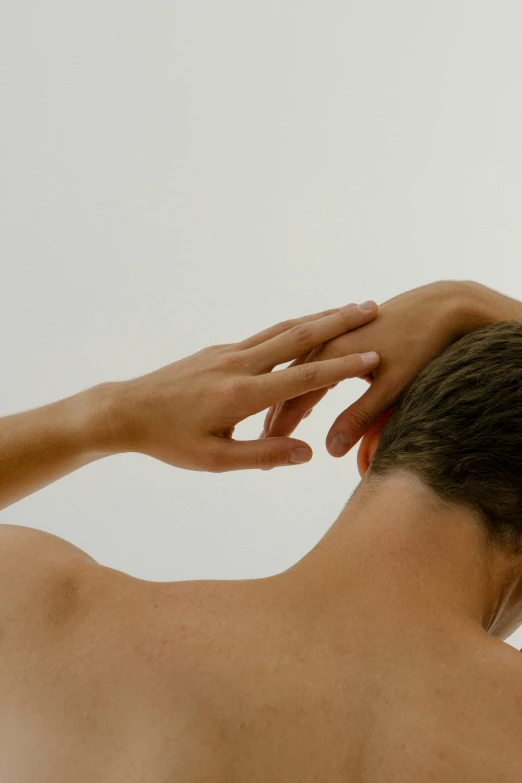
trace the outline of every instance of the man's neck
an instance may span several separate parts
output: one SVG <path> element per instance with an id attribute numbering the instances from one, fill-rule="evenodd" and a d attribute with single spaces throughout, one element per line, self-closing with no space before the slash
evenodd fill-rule
<path id="1" fill-rule="evenodd" d="M 397 475 L 369 487 L 367 480 L 362 482 L 336 521 L 317 545 L 302 560 L 280 575 L 289 590 L 294 586 L 311 612 L 338 624 L 348 617 L 347 607 L 354 599 L 383 625 L 388 619 L 394 624 L 403 616 L 412 624 L 433 624 L 438 628 L 474 626 L 485 631 L 490 629 L 505 601 L 509 598 L 506 582 L 513 566 L 506 556 L 488 549 L 484 530 L 466 510 L 441 505 L 432 493 L 411 476 Z"/>

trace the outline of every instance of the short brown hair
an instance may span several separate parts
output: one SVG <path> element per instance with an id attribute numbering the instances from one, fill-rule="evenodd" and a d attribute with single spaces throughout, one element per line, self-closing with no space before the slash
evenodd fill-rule
<path id="1" fill-rule="evenodd" d="M 444 501 L 463 505 L 475 513 L 486 529 L 488 542 L 518 552 L 522 541 L 522 323 L 509 319 L 475 331 L 461 338 L 426 366 L 401 394 L 395 410 L 385 424 L 368 472 L 368 479 L 398 470 L 414 473 Z"/>

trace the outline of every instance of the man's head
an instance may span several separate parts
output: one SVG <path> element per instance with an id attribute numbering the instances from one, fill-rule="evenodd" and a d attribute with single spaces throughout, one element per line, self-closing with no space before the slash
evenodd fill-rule
<path id="1" fill-rule="evenodd" d="M 486 541 L 492 552 L 502 552 L 519 560 L 522 549 L 522 324 L 515 321 L 504 321 L 469 334 L 455 343 L 425 367 L 402 394 L 395 408 L 380 418 L 366 433 L 359 449 L 358 466 L 367 488 L 371 493 L 385 479 L 399 473 L 409 474 L 433 491 L 435 497 L 445 506 L 460 507 L 473 517 L 486 535 Z"/>
<path id="2" fill-rule="evenodd" d="M 395 409 L 381 418 L 366 434 L 359 455 L 359 468 L 363 474 L 368 464 L 368 480 L 399 470 L 414 473 L 444 501 L 463 505 L 474 512 L 483 525 L 492 544 L 504 546 L 515 552 L 522 551 L 522 322 L 504 321 L 471 333 L 455 343 L 425 367 L 403 393 Z"/>

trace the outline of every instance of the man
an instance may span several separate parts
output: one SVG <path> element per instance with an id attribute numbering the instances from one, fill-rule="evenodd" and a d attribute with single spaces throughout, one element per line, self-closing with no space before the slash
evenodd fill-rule
<path id="1" fill-rule="evenodd" d="M 218 471 L 287 465 L 310 456 L 308 445 L 287 435 L 328 389 L 346 377 L 368 377 L 370 389 L 337 419 L 326 439 L 333 454 L 338 432 L 352 445 L 363 435 L 357 458 L 363 479 L 334 525 L 312 551 L 284 573 L 264 579 L 152 583 L 101 566 L 69 543 L 34 529 L 1 526 L 0 571 L 1 716 L 0 779 L 4 783 L 62 783 L 73 781 L 184 783 L 410 782 L 479 783 L 522 780 L 522 674 L 518 652 L 502 641 L 522 622 L 522 304 L 472 282 L 445 282 L 424 286 L 377 307 L 336 309 L 277 325 L 237 344 L 215 346 L 133 381 L 106 384 L 41 409 L 7 417 L 0 422 L 2 508 L 88 462 L 125 451 L 138 451 L 185 469 Z M 241 444 L 232 439 L 235 423 L 267 408 L 267 437 Z M 273 373 L 273 367 L 293 359 L 293 366 Z"/>

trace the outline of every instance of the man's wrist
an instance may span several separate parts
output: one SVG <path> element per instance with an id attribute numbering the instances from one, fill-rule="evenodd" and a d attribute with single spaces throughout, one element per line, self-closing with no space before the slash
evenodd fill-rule
<path id="1" fill-rule="evenodd" d="M 121 434 L 122 425 L 118 401 L 120 383 L 105 382 L 97 385 L 62 401 L 62 404 L 68 404 L 72 429 L 76 434 L 83 451 L 94 458 L 98 458 L 124 452 L 123 441 Z"/>
<path id="2" fill-rule="evenodd" d="M 456 281 L 454 296 L 454 317 L 459 336 L 463 336 L 473 331 L 493 324 L 499 321 L 513 319 L 522 322 L 522 303 L 514 299 L 474 281 Z"/>
<path id="3" fill-rule="evenodd" d="M 6 416 L 0 419 L 0 431 L 2 474 L 0 485 L 0 510 L 82 467 L 118 451 L 117 440 L 114 436 L 109 412 L 111 408 L 109 390 L 102 385 L 37 408 Z"/>

